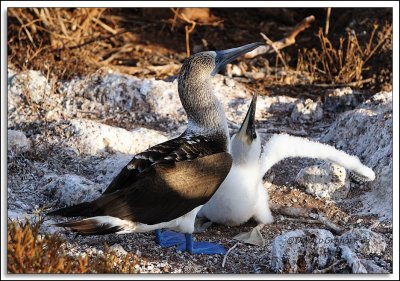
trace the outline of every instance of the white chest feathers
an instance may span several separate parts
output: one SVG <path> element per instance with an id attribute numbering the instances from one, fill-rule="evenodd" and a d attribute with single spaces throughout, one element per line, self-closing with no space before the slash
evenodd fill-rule
<path id="1" fill-rule="evenodd" d="M 206 217 L 212 221 L 226 225 L 238 225 L 247 222 L 250 218 L 254 218 L 259 223 L 272 223 L 273 219 L 268 204 L 268 195 L 262 184 L 262 175 L 260 175 L 260 170 L 258 161 L 241 165 L 233 164 L 229 174 L 213 196 L 200 210 L 199 215 Z"/>

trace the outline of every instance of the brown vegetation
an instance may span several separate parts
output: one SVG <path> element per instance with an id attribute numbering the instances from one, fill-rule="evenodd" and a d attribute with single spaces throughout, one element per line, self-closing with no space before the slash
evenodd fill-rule
<path id="1" fill-rule="evenodd" d="M 77 75 L 85 75 L 102 67 L 142 77 L 155 77 L 163 79 L 177 74 L 182 60 L 191 53 L 209 49 L 222 49 L 233 46 L 261 40 L 260 31 L 276 42 L 285 36 L 287 31 L 302 19 L 315 13 L 316 20 L 309 29 L 300 34 L 296 44 L 275 55 L 263 55 L 242 64 L 241 68 L 266 74 L 260 78 L 250 77 L 267 85 L 280 85 L 313 84 L 361 87 L 372 87 L 378 84 L 391 84 L 391 45 L 392 29 L 390 16 L 381 18 L 370 9 L 357 9 L 354 20 L 359 20 L 363 23 L 351 28 L 347 27 L 349 19 L 340 15 L 349 14 L 349 10 L 331 9 L 328 13 L 321 9 L 274 9 L 244 9 L 239 12 L 234 9 L 185 8 L 177 9 L 166 9 L 67 8 L 9 8 L 8 13 L 8 61 L 10 66 L 20 70 L 33 69 L 39 70 L 49 77 L 54 76 L 58 79 L 68 79 Z M 390 12 L 381 9 L 380 13 L 386 15 Z M 279 12 L 283 14 L 278 18 L 272 17 Z"/>
<path id="2" fill-rule="evenodd" d="M 298 60 L 296 70 L 308 73 L 311 77 L 311 81 L 320 81 L 339 86 L 344 84 L 347 86 L 359 87 L 363 84 L 373 81 L 372 77 L 364 79 L 365 71 L 369 60 L 375 53 L 392 35 L 392 26 L 385 25 L 379 32 L 383 35 L 375 45 L 372 44 L 374 37 L 379 26 L 375 24 L 371 33 L 369 41 L 360 46 L 359 40 L 353 31 L 349 31 L 347 35 L 347 40 L 340 36 L 338 47 L 334 47 L 334 45 L 320 28 L 318 32 L 318 37 L 321 47 L 320 53 L 314 48 L 310 50 L 307 49 L 299 50 Z"/>
<path id="3" fill-rule="evenodd" d="M 39 230 L 42 220 L 32 223 L 27 221 L 24 222 L 8 221 L 7 238 L 8 243 L 7 254 L 7 268 L 9 273 L 135 273 L 135 265 L 139 263 L 140 259 L 135 255 L 131 253 L 121 256 L 116 253 L 105 246 L 104 255 L 97 255 L 93 257 L 85 256 L 72 256 L 65 254 L 62 248 L 62 244 L 66 242 L 57 235 L 40 234 Z"/>

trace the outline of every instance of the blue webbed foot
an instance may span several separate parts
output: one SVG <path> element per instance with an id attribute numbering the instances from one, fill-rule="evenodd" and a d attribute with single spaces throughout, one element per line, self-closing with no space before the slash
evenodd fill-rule
<path id="1" fill-rule="evenodd" d="M 158 228 L 155 232 L 156 236 L 156 242 L 162 247 L 169 247 L 177 245 L 183 243 L 185 243 L 185 238 L 183 234 L 182 233 L 178 233 L 168 230 L 162 232 Z"/>
<path id="2" fill-rule="evenodd" d="M 190 234 L 185 234 L 186 242 L 182 244 L 181 244 L 175 249 L 178 251 L 187 251 L 192 254 L 224 254 L 227 252 L 225 248 L 222 245 L 214 243 L 206 242 L 194 242 L 192 239 L 192 235 Z"/>

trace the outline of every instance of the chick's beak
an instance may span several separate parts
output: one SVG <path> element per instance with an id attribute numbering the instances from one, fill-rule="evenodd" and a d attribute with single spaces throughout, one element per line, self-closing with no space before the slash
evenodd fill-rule
<path id="1" fill-rule="evenodd" d="M 247 113 L 239 131 L 235 137 L 240 138 L 243 142 L 247 142 L 249 145 L 255 138 L 256 140 L 257 136 L 255 128 L 255 115 L 256 109 L 257 95 L 256 92 L 253 96 L 252 100 Z"/>
<path id="2" fill-rule="evenodd" d="M 228 63 L 232 61 L 240 56 L 253 50 L 260 46 L 264 45 L 264 44 L 260 42 L 256 42 L 239 47 L 225 50 L 217 51 L 216 50 L 215 67 L 211 74 L 213 76 L 219 72 L 222 68 L 224 66 Z"/>

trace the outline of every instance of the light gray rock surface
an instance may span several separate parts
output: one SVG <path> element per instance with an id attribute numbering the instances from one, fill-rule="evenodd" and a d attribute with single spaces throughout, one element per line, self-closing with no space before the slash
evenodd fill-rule
<path id="1" fill-rule="evenodd" d="M 79 203 L 93 200 L 101 195 L 102 191 L 105 189 L 105 185 L 101 184 L 97 184 L 83 177 L 72 174 L 58 175 L 50 174 L 52 175 L 46 175 L 43 180 L 48 182 L 47 184 L 39 188 L 40 192 L 49 197 L 52 202 L 59 206 L 67 206 L 74 205 Z"/>
<path id="2" fill-rule="evenodd" d="M 346 180 L 346 169 L 334 163 L 328 162 L 324 162 L 323 164 L 310 166 L 303 169 L 297 174 L 296 178 L 296 182 L 301 186 L 305 188 L 307 193 L 311 194 L 319 198 L 328 199 L 328 200 L 333 199 L 334 200 L 341 199 L 346 197 L 350 188 L 349 180 Z"/>
<path id="3" fill-rule="evenodd" d="M 386 246 L 385 238 L 381 235 L 368 229 L 364 229 L 354 228 L 342 234 L 339 239 L 340 243 L 350 248 L 353 252 L 365 255 L 376 254 L 382 254 L 386 250 Z"/>
<path id="4" fill-rule="evenodd" d="M 319 121 L 323 118 L 323 112 L 322 103 L 320 102 L 314 102 L 314 101 L 310 99 L 306 99 L 305 101 L 300 101 L 296 103 L 292 111 L 291 116 L 292 121 L 296 123 L 313 123 Z"/>
<path id="5" fill-rule="evenodd" d="M 323 109 L 329 112 L 342 112 L 346 110 L 350 110 L 354 108 L 364 101 L 362 93 L 349 87 L 345 87 L 343 88 L 339 88 L 328 90 L 328 94 L 324 98 Z"/>
<path id="6" fill-rule="evenodd" d="M 335 257 L 336 249 L 334 241 L 334 237 L 332 233 L 323 229 L 306 229 L 290 231 L 278 236 L 272 241 L 271 266 L 273 271 L 281 273 L 285 270 L 286 273 L 296 273 L 300 272 L 307 273 L 311 273 L 316 269 L 325 268 Z M 298 268 L 300 264 L 303 268 Z"/>
<path id="7" fill-rule="evenodd" d="M 8 104 L 9 108 L 14 109 L 18 104 L 22 102 L 22 99 L 26 99 L 30 103 L 39 103 L 44 101 L 50 94 L 52 89 L 51 85 L 46 77 L 42 73 L 38 71 L 31 70 L 29 71 L 24 71 L 17 73 L 9 72 L 9 78 L 8 91 L 10 99 L 8 100 Z"/>
<path id="8" fill-rule="evenodd" d="M 373 260 L 365 259 L 360 259 L 361 264 L 362 264 L 367 271 L 368 273 L 377 274 L 388 274 L 389 272 L 376 264 Z"/>
<path id="9" fill-rule="evenodd" d="M 30 141 L 25 135 L 23 132 L 14 130 L 8 130 L 7 135 L 7 144 L 8 150 L 12 152 L 17 154 L 19 153 L 28 151 L 31 147 L 31 145 Z"/>
<path id="10" fill-rule="evenodd" d="M 377 176 L 374 181 L 366 184 L 371 189 L 360 197 L 359 200 L 364 206 L 357 211 L 361 214 L 370 215 L 374 214 L 379 216 L 382 220 L 392 218 L 392 188 L 393 184 L 392 180 L 393 174 L 392 170 L 393 156 L 392 146 L 393 144 L 392 92 L 382 92 L 376 94 L 369 100 L 353 110 L 345 112 L 338 117 L 336 121 L 332 124 L 321 138 L 320 141 L 333 144 L 339 149 L 343 150 L 348 153 L 357 155 L 364 164 L 373 169 Z"/>
<path id="11" fill-rule="evenodd" d="M 95 121 L 84 119 L 75 119 L 71 121 L 73 136 L 70 140 L 72 146 L 76 146 L 79 150 L 80 153 L 95 155 L 106 152 L 131 154 L 133 155 L 145 150 L 154 145 L 168 140 L 165 134 L 155 130 L 144 128 L 136 128 L 130 131 L 124 129 L 103 124 Z"/>
<path id="12" fill-rule="evenodd" d="M 351 267 L 352 273 L 357 274 L 364 274 L 368 273 L 366 269 L 357 256 L 349 247 L 345 246 L 340 246 L 341 251 L 341 255 L 342 259 L 346 260 L 347 264 Z"/>

